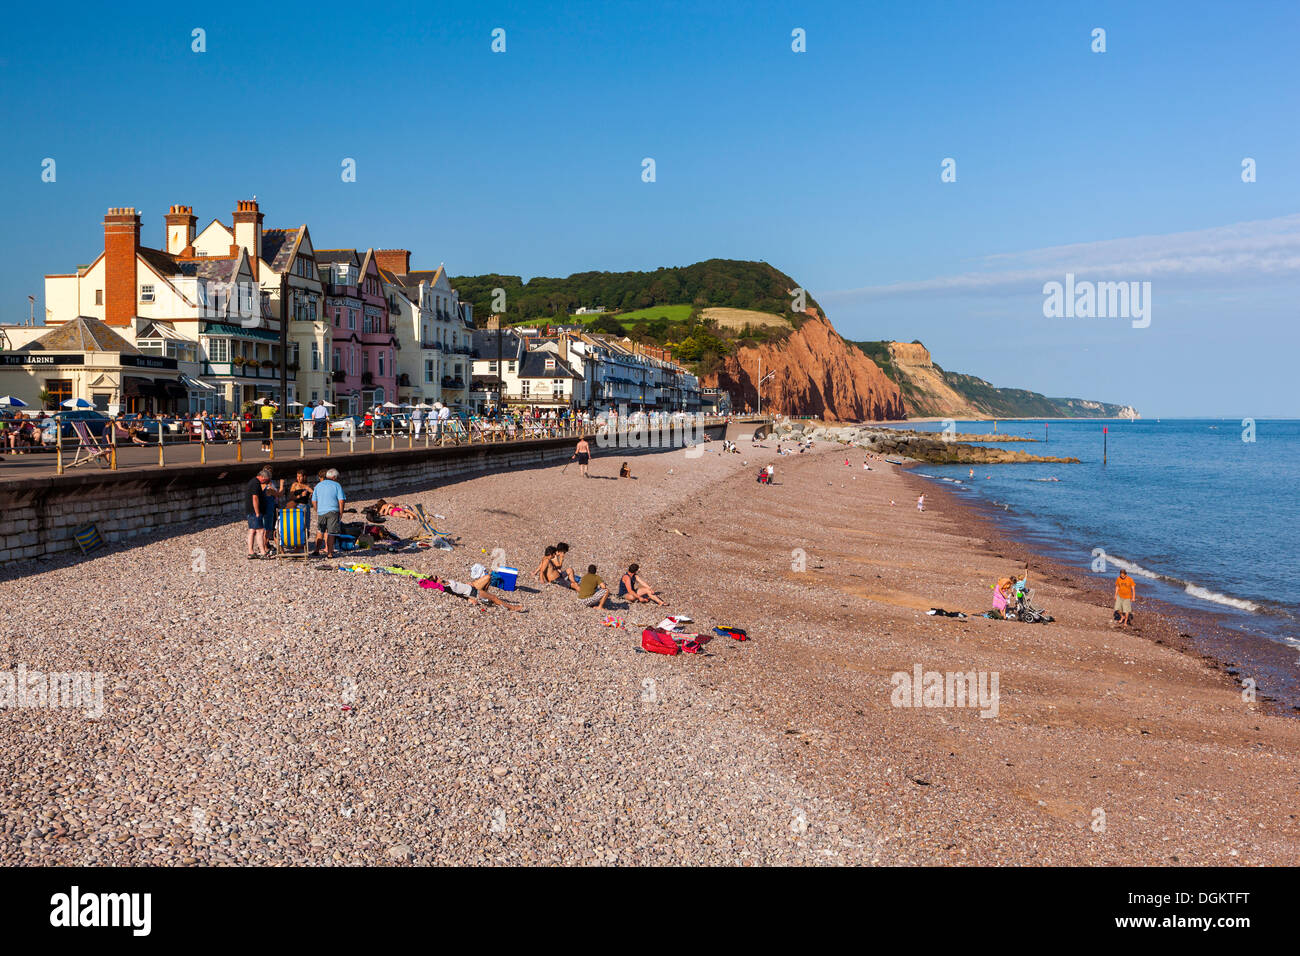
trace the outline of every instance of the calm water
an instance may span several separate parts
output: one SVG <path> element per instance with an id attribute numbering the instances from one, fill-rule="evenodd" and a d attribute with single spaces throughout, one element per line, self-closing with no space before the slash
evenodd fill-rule
<path id="1" fill-rule="evenodd" d="M 1263 419 L 1255 423 L 1254 441 L 1245 441 L 1242 420 L 1168 420 L 998 422 L 998 432 L 1049 440 L 1045 443 L 1008 445 L 1034 453 L 1078 457 L 1080 465 L 1044 464 L 983 466 L 968 478 L 968 466 L 918 466 L 917 472 L 948 481 L 948 487 L 981 500 L 1005 514 L 1009 529 L 1074 565 L 1091 569 L 1101 548 L 1108 558 L 1106 575 L 1113 579 L 1117 565 L 1126 566 L 1153 595 L 1187 606 L 1227 613 L 1230 625 L 1300 647 L 1300 550 L 1295 543 L 1300 516 L 1300 421 Z M 990 433 L 992 421 L 957 421 L 958 432 Z M 1103 427 L 1107 427 L 1108 462 L 1103 466 Z M 942 424 L 916 424 L 916 429 L 942 431 Z"/>

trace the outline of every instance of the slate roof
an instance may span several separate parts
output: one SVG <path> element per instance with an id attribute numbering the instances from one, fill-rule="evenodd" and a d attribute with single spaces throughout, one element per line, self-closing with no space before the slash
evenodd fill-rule
<path id="1" fill-rule="evenodd" d="M 118 352 L 128 354 L 142 354 L 136 347 L 100 320 L 92 317 L 79 316 L 30 342 L 18 351 L 70 351 L 93 352 Z"/>
<path id="2" fill-rule="evenodd" d="M 564 359 L 549 351 L 531 351 L 526 353 L 520 366 L 519 377 L 524 378 L 548 379 L 565 378 L 581 378 L 579 374 L 574 371 Z M 546 359 L 555 359 L 555 368 L 551 370 L 545 368 Z"/>
<path id="3" fill-rule="evenodd" d="M 290 229 L 269 229 L 263 230 L 262 239 L 262 258 L 269 263 L 274 271 L 278 273 L 285 271 L 300 231 L 299 227 Z"/>

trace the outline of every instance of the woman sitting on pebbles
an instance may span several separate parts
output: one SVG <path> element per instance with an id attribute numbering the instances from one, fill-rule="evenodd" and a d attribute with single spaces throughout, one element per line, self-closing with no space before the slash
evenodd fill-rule
<path id="1" fill-rule="evenodd" d="M 631 563 L 620 581 L 627 600 L 632 603 L 654 603 L 660 606 L 667 607 L 667 603 L 660 598 L 646 581 L 639 576 L 639 564 Z"/>

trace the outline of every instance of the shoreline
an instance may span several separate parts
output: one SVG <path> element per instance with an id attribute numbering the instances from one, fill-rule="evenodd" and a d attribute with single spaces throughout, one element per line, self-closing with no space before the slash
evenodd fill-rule
<path id="1" fill-rule="evenodd" d="M 1246 677 L 1255 679 L 1259 700 L 1269 712 L 1281 717 L 1300 718 L 1300 678 L 1294 673 L 1294 650 L 1264 636 L 1245 633 L 1224 622 L 1226 615 L 1212 609 L 1181 606 L 1157 597 L 1141 594 L 1135 607 L 1140 625 L 1132 631 L 1160 645 L 1170 645 L 1222 674 L 1224 682 L 1240 690 Z M 1025 554 L 1033 558 L 1031 571 L 1041 569 L 1059 583 L 1065 583 L 1107 609 L 1113 607 L 1113 577 L 1119 568 L 1113 567 L 1104 574 L 1093 573 L 1040 550 L 1036 545 L 999 526 L 996 511 L 981 499 L 961 497 L 939 479 L 911 473 L 925 462 L 908 462 L 900 470 L 928 496 L 942 498 L 958 515 L 971 534 L 985 539 L 990 550 L 1019 553 L 1015 559 L 1023 566 Z M 1138 585 L 1150 590 L 1151 584 L 1138 577 Z M 1069 542 L 1058 539 L 1063 548 Z"/>

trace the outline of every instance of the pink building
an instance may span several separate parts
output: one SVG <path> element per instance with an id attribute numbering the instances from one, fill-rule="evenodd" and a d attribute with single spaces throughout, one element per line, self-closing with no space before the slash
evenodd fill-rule
<path id="1" fill-rule="evenodd" d="M 352 249 L 318 250 L 316 259 L 325 288 L 325 309 L 332 333 L 332 366 L 336 407 L 334 414 L 360 414 L 374 405 L 396 400 L 396 337 L 391 327 L 388 304 L 374 251 L 369 249 L 364 255 Z"/>

